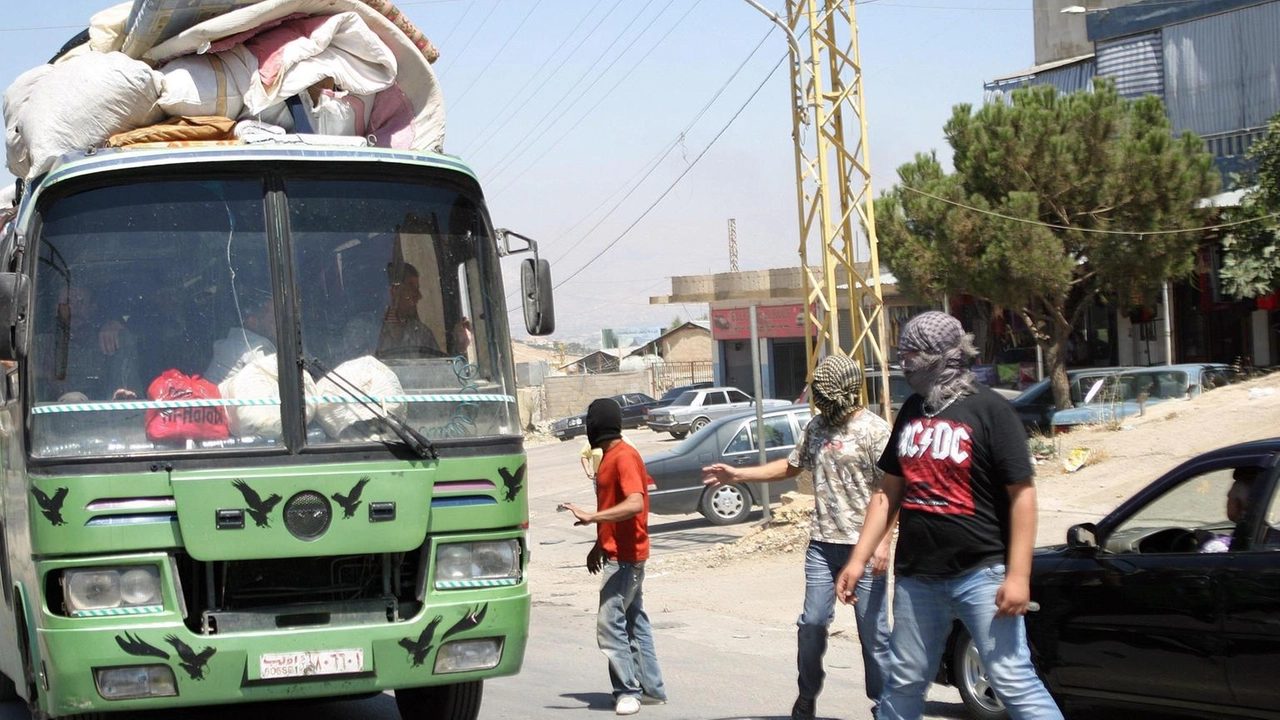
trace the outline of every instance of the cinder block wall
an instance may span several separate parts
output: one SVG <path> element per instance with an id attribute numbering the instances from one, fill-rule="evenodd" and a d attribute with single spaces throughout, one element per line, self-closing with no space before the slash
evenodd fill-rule
<path id="1" fill-rule="evenodd" d="M 635 372 L 560 376 L 547 376 L 544 381 L 546 419 L 550 420 L 584 412 L 592 400 L 628 392 L 640 392 L 652 394 L 649 372 Z"/>

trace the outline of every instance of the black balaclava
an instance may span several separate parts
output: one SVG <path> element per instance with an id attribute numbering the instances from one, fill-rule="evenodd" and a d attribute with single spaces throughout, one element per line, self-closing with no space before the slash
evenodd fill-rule
<path id="1" fill-rule="evenodd" d="M 601 398 L 593 401 L 589 406 L 585 420 L 585 424 L 588 441 L 593 448 L 602 448 L 608 441 L 622 438 L 622 413 L 621 408 L 616 401 L 608 398 Z"/>
<path id="2" fill-rule="evenodd" d="M 863 380 L 861 371 L 853 360 L 843 354 L 834 354 L 824 358 L 815 369 L 810 387 L 814 404 L 821 414 L 831 422 L 840 422 L 859 407 L 861 385 Z"/>
<path id="3" fill-rule="evenodd" d="M 977 378 L 969 368 L 978 353 L 972 342 L 972 335 L 965 333 L 961 323 L 954 316 L 938 311 L 927 311 L 910 319 L 902 329 L 899 340 L 899 352 L 917 352 L 913 358 L 902 362 L 904 376 L 915 391 L 924 397 L 926 413 L 936 414 L 953 401 L 977 391 Z"/>

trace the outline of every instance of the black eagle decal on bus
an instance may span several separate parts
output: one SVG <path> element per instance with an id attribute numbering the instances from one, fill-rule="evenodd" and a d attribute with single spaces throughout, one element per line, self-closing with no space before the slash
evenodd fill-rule
<path id="1" fill-rule="evenodd" d="M 176 651 L 180 660 L 179 665 L 194 680 L 203 680 L 206 667 L 209 660 L 216 652 L 216 648 L 210 646 L 197 653 L 175 635 L 167 635 L 165 639 Z"/>
<path id="2" fill-rule="evenodd" d="M 66 487 L 57 488 L 53 496 L 49 496 L 37 487 L 33 486 L 31 491 L 43 515 L 50 521 L 53 526 L 60 526 L 66 524 L 60 512 L 70 489 Z"/>
<path id="3" fill-rule="evenodd" d="M 412 667 L 420 667 L 425 661 L 427 656 L 433 648 L 432 642 L 436 629 L 443 620 L 442 616 L 437 615 L 420 634 L 416 640 L 408 637 L 399 640 L 398 644 L 407 650 Z"/>
<path id="4" fill-rule="evenodd" d="M 123 636 L 119 635 L 115 636 L 115 640 L 123 651 L 131 655 L 142 657 L 154 657 L 166 660 L 170 659 L 170 655 L 165 651 L 148 643 L 137 636 L 125 632 Z"/>
<path id="5" fill-rule="evenodd" d="M 282 499 L 280 495 L 273 493 L 264 500 L 256 491 L 241 479 L 237 479 L 231 484 L 239 490 L 248 506 L 247 509 L 249 514 L 253 519 L 257 527 L 262 528 L 270 527 L 270 514 L 274 508 Z"/>
<path id="6" fill-rule="evenodd" d="M 468 631 L 480 625 L 484 618 L 487 611 L 487 603 L 468 611 L 462 618 L 447 630 L 443 633 L 442 640 L 447 639 L 454 635 Z"/>
<path id="7" fill-rule="evenodd" d="M 499 467 L 499 473 L 502 478 L 505 491 L 505 500 L 512 503 L 516 498 L 523 485 L 527 464 L 521 464 L 513 475 L 506 467 Z"/>
<path id="8" fill-rule="evenodd" d="M 365 476 L 360 478 L 354 487 L 345 495 L 339 492 L 333 494 L 331 497 L 343 510 L 343 519 L 348 519 L 353 517 L 358 507 L 361 503 L 360 497 L 363 489 L 370 480 L 369 476 Z"/>

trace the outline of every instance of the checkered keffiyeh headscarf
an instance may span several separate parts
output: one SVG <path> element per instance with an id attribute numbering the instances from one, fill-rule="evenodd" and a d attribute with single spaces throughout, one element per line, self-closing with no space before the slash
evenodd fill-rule
<path id="1" fill-rule="evenodd" d="M 977 379 L 969 367 L 978 353 L 973 344 L 973 336 L 965 332 L 959 320 L 948 314 L 938 311 L 929 311 L 911 318 L 902 329 L 898 343 L 900 352 L 916 352 L 916 356 L 903 362 L 903 373 L 914 390 L 925 398 L 926 408 L 936 412 L 945 404 L 957 397 L 971 394 L 977 391 Z"/>
<path id="2" fill-rule="evenodd" d="M 824 358 L 815 369 L 810 387 L 814 404 L 821 414 L 833 422 L 841 420 L 856 410 L 859 406 L 861 388 L 863 380 L 862 373 L 854 361 L 845 355 L 835 354 Z"/>

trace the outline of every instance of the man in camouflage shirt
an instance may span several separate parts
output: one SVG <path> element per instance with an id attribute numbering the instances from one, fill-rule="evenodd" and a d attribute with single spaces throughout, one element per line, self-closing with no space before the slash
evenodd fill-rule
<path id="1" fill-rule="evenodd" d="M 828 642 L 828 627 L 834 619 L 835 581 L 859 539 L 862 524 L 873 498 L 883 503 L 883 494 L 874 494 L 883 473 L 876 466 L 892 431 L 889 423 L 859 405 L 863 373 L 847 355 L 832 355 L 823 359 L 814 372 L 810 388 L 818 414 L 808 424 L 790 457 L 747 469 L 719 463 L 703 468 L 705 484 L 768 482 L 794 477 L 807 468 L 813 475 L 815 506 L 805 564 L 806 588 L 803 611 L 798 618 L 798 695 L 791 713 L 792 720 L 812 720 L 825 675 L 822 662 Z M 863 657 L 866 692 L 873 705 L 873 717 L 879 701 L 888 654 L 889 630 L 886 613 L 886 569 L 892 534 L 885 535 L 857 588 L 856 621 Z"/>

